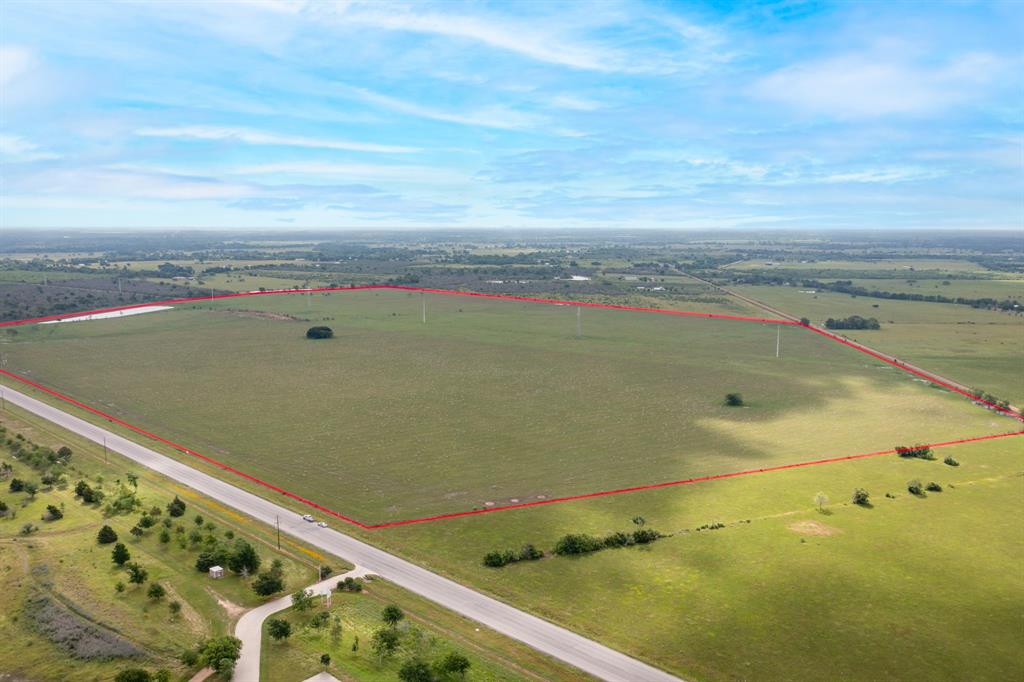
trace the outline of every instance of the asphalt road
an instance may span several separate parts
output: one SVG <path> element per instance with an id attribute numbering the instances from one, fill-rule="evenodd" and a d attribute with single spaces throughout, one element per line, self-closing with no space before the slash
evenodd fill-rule
<path id="1" fill-rule="evenodd" d="M 161 454 L 139 444 L 10 388 L 4 387 L 5 400 L 97 443 L 105 442 L 108 448 L 262 522 L 273 525 L 279 517 L 282 531 L 353 563 L 368 572 L 372 573 L 601 679 L 619 682 L 645 682 L 678 681 L 676 677 L 598 643 L 459 584 L 340 532 L 302 521 L 297 513 Z M 623 612 L 623 626 L 627 625 L 630 615 Z"/>

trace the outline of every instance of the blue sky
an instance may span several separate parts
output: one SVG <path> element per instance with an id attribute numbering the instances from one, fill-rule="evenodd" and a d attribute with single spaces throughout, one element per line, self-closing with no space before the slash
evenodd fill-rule
<path id="1" fill-rule="evenodd" d="M 326 228 L 499 227 L 1018 229 L 1024 227 L 1022 148 L 1024 5 L 1017 3 L 776 2 L 743 4 L 650 2 L 384 3 L 287 1 L 66 3 L 6 0 L 0 6 L 0 227 L 226 227 Z"/>

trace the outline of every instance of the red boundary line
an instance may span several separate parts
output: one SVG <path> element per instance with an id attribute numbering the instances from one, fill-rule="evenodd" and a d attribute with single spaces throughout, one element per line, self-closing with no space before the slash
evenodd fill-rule
<path id="1" fill-rule="evenodd" d="M 216 467 L 234 474 L 365 530 L 372 530 L 476 515 L 682 485 L 892 454 L 896 453 L 895 449 L 862 454 L 834 457 L 667 482 L 609 490 L 488 508 L 464 511 L 376 524 L 365 524 L 242 471 L 136 426 L 59 392 L 1 368 L 0 374 L 30 386 L 188 455 L 196 457 Z M 800 326 L 894 366 L 1022 420 L 1024 416 L 979 398 L 948 383 L 901 364 L 867 348 L 820 329 L 788 320 L 669 310 L 507 295 L 390 285 L 367 285 L 363 286 L 278 290 L 232 293 L 206 297 L 193 297 L 19 320 L 0 323 L 0 327 L 13 326 L 151 306 L 261 295 L 378 289 L 389 289 L 448 295 L 457 295 L 506 300 L 643 312 Z M 1024 435 L 1024 430 L 956 440 L 925 445 L 933 448 Z"/>

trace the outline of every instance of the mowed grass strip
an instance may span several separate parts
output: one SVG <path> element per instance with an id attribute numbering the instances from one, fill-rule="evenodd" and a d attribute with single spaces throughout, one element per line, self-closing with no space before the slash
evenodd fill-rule
<path id="1" fill-rule="evenodd" d="M 775 358 L 776 325 L 594 309 L 582 310 L 582 336 L 577 339 L 575 307 L 378 290 L 309 295 L 277 295 L 209 302 L 119 320 L 24 327 L 5 346 L 10 369 L 363 521 L 378 522 L 720 473 L 1017 429 L 1018 423 L 975 408 L 960 397 L 922 384 L 903 372 L 795 327 L 782 328 L 782 358 Z M 310 342 L 303 334 L 313 323 L 333 326 L 335 339 Z M 746 408 L 724 407 L 727 392 L 743 393 Z M 427 324 L 422 323 L 422 301 L 427 300 Z"/>

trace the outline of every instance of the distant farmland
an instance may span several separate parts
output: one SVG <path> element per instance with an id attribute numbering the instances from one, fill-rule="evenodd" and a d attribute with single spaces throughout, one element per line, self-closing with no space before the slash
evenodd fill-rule
<path id="1" fill-rule="evenodd" d="M 939 441 L 1014 430 L 1020 425 L 810 332 L 789 325 L 782 328 L 782 357 L 775 358 L 777 325 L 595 309 L 582 311 L 582 336 L 577 339 L 575 307 L 427 294 L 427 323 L 422 323 L 422 295 L 393 289 L 309 295 L 291 294 L 205 302 L 123 319 L 22 327 L 3 345 L 9 369 L 362 521 L 380 522 L 886 449 L 895 445 Z M 314 323 L 333 327 L 334 339 L 310 342 L 303 334 Z M 722 398 L 731 391 L 743 394 L 746 407 L 726 408 Z"/>

